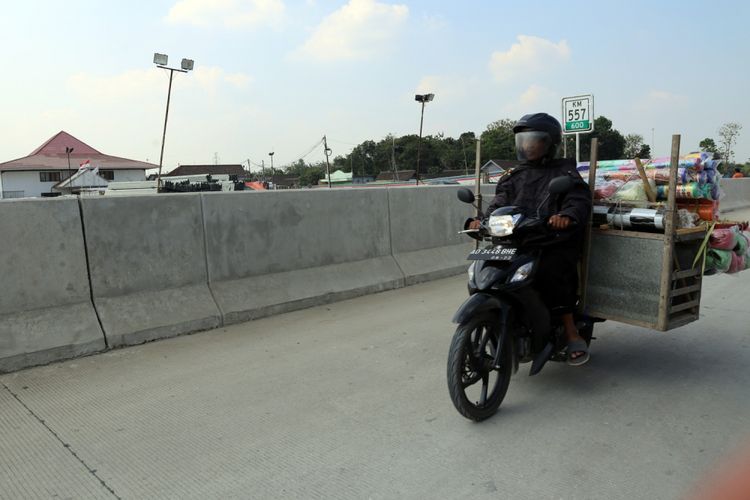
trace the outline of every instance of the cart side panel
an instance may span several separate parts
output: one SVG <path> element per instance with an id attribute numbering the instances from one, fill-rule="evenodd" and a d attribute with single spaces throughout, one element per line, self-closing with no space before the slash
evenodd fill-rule
<path id="1" fill-rule="evenodd" d="M 662 268 L 663 239 L 632 237 L 608 234 L 604 232 L 593 232 L 592 237 L 588 279 L 587 312 L 592 315 L 638 325 L 655 327 L 658 323 Z"/>

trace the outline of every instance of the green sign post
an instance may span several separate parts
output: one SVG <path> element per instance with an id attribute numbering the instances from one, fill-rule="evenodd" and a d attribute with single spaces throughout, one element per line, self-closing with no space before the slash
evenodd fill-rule
<path id="1" fill-rule="evenodd" d="M 592 94 L 562 98 L 563 134 L 576 134 L 576 161 L 580 163 L 580 148 L 579 135 L 582 133 L 588 133 L 593 132 L 594 128 L 594 99 Z"/>

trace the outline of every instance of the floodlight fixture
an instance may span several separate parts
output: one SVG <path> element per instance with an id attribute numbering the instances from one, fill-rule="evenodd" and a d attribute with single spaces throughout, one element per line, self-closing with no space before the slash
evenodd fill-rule
<path id="1" fill-rule="evenodd" d="M 161 66 L 166 66 L 168 63 L 168 55 L 164 54 L 156 53 L 154 53 L 154 57 L 153 60 L 154 64 Z"/>
<path id="2" fill-rule="evenodd" d="M 190 59 L 183 58 L 181 62 L 181 68 L 184 70 L 189 71 L 193 70 L 194 64 L 194 60 Z"/>

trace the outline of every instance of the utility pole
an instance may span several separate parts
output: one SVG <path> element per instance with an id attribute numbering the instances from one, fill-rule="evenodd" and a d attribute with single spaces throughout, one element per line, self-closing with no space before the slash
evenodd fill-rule
<path id="1" fill-rule="evenodd" d="M 331 182 L 329 156 L 332 151 L 332 150 L 328 148 L 327 143 L 327 138 L 324 134 L 323 140 L 324 144 L 324 151 L 326 158 L 326 167 L 328 183 L 329 188 L 332 188 Z"/>

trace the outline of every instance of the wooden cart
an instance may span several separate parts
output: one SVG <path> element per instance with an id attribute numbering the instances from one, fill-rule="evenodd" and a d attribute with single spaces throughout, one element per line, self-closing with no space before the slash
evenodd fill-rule
<path id="1" fill-rule="evenodd" d="M 674 329 L 699 319 L 703 263 L 703 258 L 696 259 L 706 235 L 706 227 L 676 229 L 676 191 L 679 157 L 680 135 L 674 135 L 672 146 L 668 197 L 665 203 L 649 205 L 664 207 L 664 234 L 611 229 L 589 228 L 582 268 L 582 308 L 587 315 L 662 331 Z M 589 180 L 593 199 L 596 170 L 596 138 L 592 142 L 592 153 Z"/>

